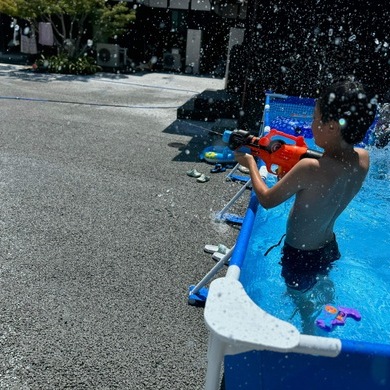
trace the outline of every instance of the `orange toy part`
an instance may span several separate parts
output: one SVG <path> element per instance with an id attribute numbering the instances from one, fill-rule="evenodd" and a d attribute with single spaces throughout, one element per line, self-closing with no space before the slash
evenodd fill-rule
<path id="1" fill-rule="evenodd" d="M 303 137 L 301 136 L 296 137 L 273 129 L 265 136 L 260 138 L 253 136 L 249 138 L 245 144 L 250 148 L 252 155 L 261 158 L 264 162 L 268 171 L 280 177 L 284 176 L 298 161 L 304 157 L 308 150 L 308 148 Z M 295 142 L 295 144 L 288 144 L 282 139 L 272 139 L 276 136 L 280 136 L 291 140 Z M 276 171 L 272 170 L 272 166 L 277 166 Z"/>

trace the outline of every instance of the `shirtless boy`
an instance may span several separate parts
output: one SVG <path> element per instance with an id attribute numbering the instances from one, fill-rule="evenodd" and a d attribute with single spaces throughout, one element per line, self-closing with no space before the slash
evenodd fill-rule
<path id="1" fill-rule="evenodd" d="M 316 104 L 312 129 L 315 143 L 325 151 L 319 160 L 307 158 L 301 160 L 270 189 L 260 176 L 256 161 L 251 154 L 236 152 L 237 162 L 249 169 L 253 188 L 261 205 L 266 209 L 274 207 L 295 195 L 295 200 L 288 218 L 285 241 L 282 251 L 282 274 L 288 287 L 301 291 L 306 291 L 314 285 L 319 274 L 327 275 L 333 261 L 339 259 L 340 255 L 334 232 L 335 221 L 361 188 L 369 168 L 369 156 L 367 151 L 361 148 L 354 148 L 354 145 L 362 141 L 368 129 L 375 117 L 376 105 L 372 102 L 361 84 L 349 81 L 332 85 L 324 90 Z"/>

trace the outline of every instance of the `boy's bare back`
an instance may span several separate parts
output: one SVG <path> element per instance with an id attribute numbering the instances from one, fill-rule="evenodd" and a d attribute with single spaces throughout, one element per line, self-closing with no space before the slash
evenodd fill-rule
<path id="1" fill-rule="evenodd" d="M 287 222 L 286 241 L 289 245 L 299 249 L 308 250 L 317 249 L 324 246 L 334 239 L 334 224 L 336 220 L 360 189 L 366 176 L 369 166 L 369 157 L 367 151 L 360 149 L 353 149 L 341 159 L 325 155 L 319 160 L 309 159 L 301 161 L 302 171 L 306 172 L 305 187 L 296 193 L 296 197 Z"/>

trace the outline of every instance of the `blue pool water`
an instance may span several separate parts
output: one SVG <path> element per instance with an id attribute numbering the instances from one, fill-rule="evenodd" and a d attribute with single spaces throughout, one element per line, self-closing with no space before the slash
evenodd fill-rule
<path id="1" fill-rule="evenodd" d="M 335 262 L 327 280 L 318 282 L 314 288 L 306 293 L 293 297 L 287 293 L 284 281 L 280 274 L 280 247 L 275 248 L 266 257 L 262 256 L 268 248 L 277 243 L 285 231 L 285 224 L 292 200 L 271 210 L 264 210 L 259 206 L 241 273 L 240 279 L 251 299 L 267 312 L 294 325 L 303 333 L 334 337 L 350 340 L 390 344 L 390 194 L 389 190 L 390 176 L 390 149 L 370 149 L 371 162 L 370 171 L 361 191 L 340 217 L 335 226 L 335 230 L 342 258 Z M 344 326 L 338 326 L 331 332 L 326 332 L 313 324 L 322 307 L 327 303 L 357 309 L 363 318 L 358 322 L 349 318 Z M 303 310 L 297 311 L 298 305 Z"/>

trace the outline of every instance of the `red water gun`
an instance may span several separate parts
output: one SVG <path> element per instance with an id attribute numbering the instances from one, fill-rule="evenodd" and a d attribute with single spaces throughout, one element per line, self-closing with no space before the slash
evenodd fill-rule
<path id="1" fill-rule="evenodd" d="M 230 149 L 235 150 L 241 147 L 248 147 L 252 155 L 263 160 L 268 171 L 282 178 L 298 161 L 304 158 L 313 158 L 318 159 L 322 157 L 322 153 L 308 148 L 303 136 L 295 136 L 281 132 L 272 128 L 269 133 L 262 137 L 257 137 L 244 130 L 224 131 L 223 138 L 228 145 Z M 294 144 L 285 142 L 282 138 L 294 141 Z"/>

